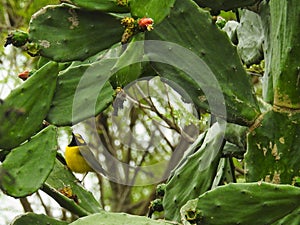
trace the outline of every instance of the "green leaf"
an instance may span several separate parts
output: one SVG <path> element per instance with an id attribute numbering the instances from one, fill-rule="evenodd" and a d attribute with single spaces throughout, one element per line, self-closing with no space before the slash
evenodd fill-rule
<path id="1" fill-rule="evenodd" d="M 209 129 L 201 146 L 194 154 L 190 155 L 176 168 L 169 181 L 167 182 L 165 194 L 163 201 L 166 219 L 175 220 L 179 221 L 180 217 L 179 210 L 187 201 L 197 197 L 211 188 L 216 175 L 218 166 L 222 152 L 224 132 L 220 124 L 216 123 Z M 203 140 L 199 139 L 189 148 L 191 148 L 200 141 L 201 142 Z"/>
<path id="2" fill-rule="evenodd" d="M 168 17 L 163 22 L 156 26 L 153 31 L 146 33 L 146 40 L 151 40 L 150 44 L 146 45 L 146 51 L 153 63 L 154 68 L 160 75 L 176 82 L 189 94 L 197 107 L 212 111 L 212 113 L 225 118 L 229 121 L 243 125 L 248 125 L 253 123 L 256 117 L 260 114 L 258 105 L 253 93 L 249 77 L 244 69 L 235 47 L 231 43 L 226 33 L 217 28 L 208 12 L 201 9 L 192 0 L 177 0 Z M 223 110 L 226 106 L 227 116 L 225 116 Z M 157 40 L 166 41 L 162 44 Z M 200 87 L 204 94 L 199 91 Z"/>
<path id="3" fill-rule="evenodd" d="M 172 7 L 173 7 L 175 0 L 153 0 L 149 1 L 141 0 L 130 0 L 130 2 L 129 2 L 132 15 L 135 17 L 141 18 L 146 17 L 152 18 L 154 20 L 154 24 L 158 24 L 169 14 Z"/>
<path id="4" fill-rule="evenodd" d="M 65 221 L 61 221 L 54 219 L 42 214 L 26 213 L 27 214 L 23 214 L 14 219 L 14 221 L 10 224 L 13 225 L 27 225 L 32 224 L 30 225 L 37 224 L 42 224 L 61 225 L 65 225 L 69 224 Z"/>
<path id="5" fill-rule="evenodd" d="M 42 9 L 32 16 L 32 18 L 29 29 L 29 39 L 30 41 L 39 45 L 39 53 L 43 56 L 59 62 L 78 60 L 83 60 L 107 48 L 120 41 L 123 33 L 123 28 L 119 20 L 114 16 L 100 12 L 86 11 L 71 6 L 66 4 L 60 4 L 62 5 L 48 6 Z"/>
<path id="6" fill-rule="evenodd" d="M 68 168 L 60 162 L 61 161 L 56 160 L 53 170 L 46 181 L 42 188 L 42 190 L 52 197 L 56 201 L 63 207 L 67 209 L 73 213 L 79 216 L 87 216 L 87 215 L 100 212 L 102 208 L 98 201 L 94 197 L 91 192 L 87 191 L 80 183 Z M 67 190 L 70 196 L 63 195 L 63 190 Z"/>
<path id="7" fill-rule="evenodd" d="M 37 71 L 27 80 L 17 88 L 13 90 L 0 106 L 0 148 L 9 149 L 16 147 L 30 137 L 42 127 L 42 123 L 50 107 L 53 96 L 55 90 L 58 71 L 57 63 L 53 62 L 49 62 Z"/>
<path id="8" fill-rule="evenodd" d="M 259 182 L 257 183 L 231 184 L 219 187 L 200 196 L 198 202 L 196 210 L 197 218 L 197 224 L 214 225 L 226 225 L 239 224 L 248 225 L 283 224 L 296 225 L 300 223 L 300 210 L 299 206 L 300 194 L 300 189 L 289 185 L 275 185 Z"/>
<path id="9" fill-rule="evenodd" d="M 150 219 L 146 217 L 140 216 L 131 215 L 123 213 L 114 213 L 104 212 L 103 210 L 103 212 L 96 214 L 91 215 L 83 218 L 81 218 L 70 224 L 71 225 L 130 225 L 166 225 L 175 224 L 170 222 L 162 220 L 157 221 L 155 220 Z"/>
<path id="10" fill-rule="evenodd" d="M 57 145 L 56 128 L 53 126 L 49 126 L 36 135 L 30 140 L 22 145 L 14 149 L 8 154 L 1 167 L 6 172 L 1 178 L 1 185 L 5 193 L 11 196 L 16 197 L 23 197 L 31 194 L 38 190 L 42 185 L 47 178 L 53 167 L 55 161 L 56 151 L 58 147 Z"/>

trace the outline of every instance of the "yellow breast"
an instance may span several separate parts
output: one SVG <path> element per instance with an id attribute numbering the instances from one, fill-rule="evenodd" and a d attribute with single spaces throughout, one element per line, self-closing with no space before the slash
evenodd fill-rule
<path id="1" fill-rule="evenodd" d="M 87 164 L 87 163 L 80 153 L 80 149 L 78 148 L 83 148 L 87 146 L 67 146 L 66 149 L 65 153 L 65 157 L 67 165 L 73 172 L 80 173 L 86 173 L 92 171 L 94 170 Z"/>

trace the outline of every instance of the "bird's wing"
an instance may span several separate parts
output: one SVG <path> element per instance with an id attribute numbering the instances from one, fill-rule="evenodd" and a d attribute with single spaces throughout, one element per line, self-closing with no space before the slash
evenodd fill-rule
<path id="1" fill-rule="evenodd" d="M 88 146 L 84 146 L 86 147 L 82 147 L 78 148 L 80 149 L 81 156 L 82 155 L 90 167 L 97 173 L 99 173 L 105 176 L 107 176 L 107 173 L 103 168 L 92 152 L 89 148 Z"/>

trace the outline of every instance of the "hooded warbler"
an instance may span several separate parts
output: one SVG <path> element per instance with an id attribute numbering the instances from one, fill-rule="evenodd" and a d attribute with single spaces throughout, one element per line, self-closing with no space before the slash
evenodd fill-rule
<path id="1" fill-rule="evenodd" d="M 66 147 L 65 153 L 65 157 L 68 168 L 72 171 L 78 173 L 96 172 L 106 176 L 107 174 L 95 157 L 84 140 L 80 134 L 76 134 L 72 133 L 72 140 L 70 144 Z"/>

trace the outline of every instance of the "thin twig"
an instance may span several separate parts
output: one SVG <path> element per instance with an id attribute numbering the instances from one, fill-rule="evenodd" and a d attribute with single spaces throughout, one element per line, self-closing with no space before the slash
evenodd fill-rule
<path id="1" fill-rule="evenodd" d="M 36 192 L 36 194 L 40 201 L 42 206 L 43 206 L 43 207 L 45 211 L 46 215 L 51 216 L 51 212 L 50 211 L 46 204 L 44 202 L 39 192 Z"/>
<path id="2" fill-rule="evenodd" d="M 154 112 L 170 126 L 170 129 L 174 129 L 175 130 L 179 133 L 181 132 L 181 129 L 177 126 L 178 125 L 171 122 L 173 121 L 171 121 L 167 118 L 161 113 L 159 111 L 155 106 L 150 96 L 149 97 L 145 96 L 144 92 L 142 91 L 139 85 L 135 84 L 135 86 L 139 92 L 143 97 L 144 100 L 145 98 L 145 100 L 149 105 L 152 111 Z"/>
<path id="3" fill-rule="evenodd" d="M 25 197 L 21 198 L 20 197 L 20 202 L 24 210 L 24 212 L 33 212 L 33 209 L 32 209 L 30 204 L 27 198 Z"/>
<path id="4" fill-rule="evenodd" d="M 99 198 L 100 203 L 103 208 L 105 207 L 104 194 L 103 182 L 102 177 L 100 174 L 96 173 L 96 175 L 98 179 L 99 188 L 100 194 L 100 200 Z"/>
<path id="5" fill-rule="evenodd" d="M 166 84 L 166 83 L 163 82 L 163 84 L 165 87 L 165 92 L 168 100 L 168 104 L 170 111 L 171 116 L 173 119 L 173 123 L 176 124 L 174 112 L 174 110 L 171 104 L 169 94 L 167 90 L 168 90 L 168 88 Z"/>

